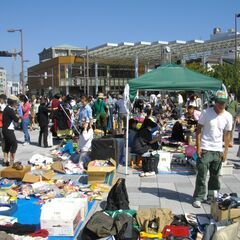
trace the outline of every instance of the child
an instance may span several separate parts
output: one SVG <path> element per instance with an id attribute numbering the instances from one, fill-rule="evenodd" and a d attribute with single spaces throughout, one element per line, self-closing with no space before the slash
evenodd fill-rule
<path id="1" fill-rule="evenodd" d="M 79 138 L 79 146 L 80 154 L 79 161 L 85 163 L 89 161 L 90 160 L 88 154 L 91 148 L 91 146 L 93 138 L 93 133 L 94 135 L 93 129 L 91 125 L 91 123 L 83 122 L 82 125 L 83 128 L 82 129 Z"/>

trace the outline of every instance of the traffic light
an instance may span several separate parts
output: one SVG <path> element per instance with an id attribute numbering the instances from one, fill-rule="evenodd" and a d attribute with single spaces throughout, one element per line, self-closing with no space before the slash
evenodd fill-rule
<path id="1" fill-rule="evenodd" d="M 0 57 L 12 57 L 13 54 L 8 52 L 9 51 L 0 51 Z"/>

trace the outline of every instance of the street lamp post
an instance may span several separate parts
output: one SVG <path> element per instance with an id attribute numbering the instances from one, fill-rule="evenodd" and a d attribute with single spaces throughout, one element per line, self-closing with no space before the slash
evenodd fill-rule
<path id="1" fill-rule="evenodd" d="M 237 68 L 238 54 L 237 38 L 237 20 L 240 16 L 240 13 L 236 13 L 235 16 L 235 74 L 237 85 L 237 90 L 238 88 L 238 72 Z M 238 92 L 235 93 L 238 94 Z"/>
<path id="2" fill-rule="evenodd" d="M 21 29 L 9 29 L 6 31 L 11 33 L 16 32 L 20 32 L 21 48 L 21 55 L 20 53 L 21 59 L 21 73 L 20 77 L 21 75 L 20 81 L 21 85 L 20 83 L 22 89 L 22 93 L 25 93 L 24 82 L 24 61 L 23 46 L 23 30 Z"/>
<path id="3" fill-rule="evenodd" d="M 236 13 L 235 16 L 235 64 L 237 64 L 237 18 L 239 18 L 240 17 L 240 13 Z"/>

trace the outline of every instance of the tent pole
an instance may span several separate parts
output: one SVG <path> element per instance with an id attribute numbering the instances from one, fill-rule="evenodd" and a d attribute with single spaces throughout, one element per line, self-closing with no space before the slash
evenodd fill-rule
<path id="1" fill-rule="evenodd" d="M 128 154 L 129 152 L 128 147 L 129 149 L 128 145 L 129 131 L 129 111 L 127 111 L 126 124 L 126 142 L 125 147 L 126 145 L 125 150 L 125 175 L 128 175 L 128 160 L 129 154 Z"/>

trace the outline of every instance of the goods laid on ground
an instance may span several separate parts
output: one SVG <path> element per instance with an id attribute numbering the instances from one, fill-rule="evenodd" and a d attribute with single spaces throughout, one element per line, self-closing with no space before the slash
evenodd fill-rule
<path id="1" fill-rule="evenodd" d="M 6 239 L 35 239 L 39 240 L 42 239 L 75 239 L 78 235 L 81 228 L 88 214 L 94 205 L 96 200 L 102 200 L 102 194 L 109 191 L 114 180 L 116 172 L 116 161 L 112 159 L 104 160 L 95 160 L 85 164 L 72 161 L 72 156 L 76 154 L 77 144 L 72 140 L 68 140 L 61 144 L 48 155 L 35 154 L 28 160 L 28 166 L 24 166 L 19 162 L 10 167 L 1 169 L 0 190 L 0 239 L 5 239 L 2 237 L 6 232 Z"/>
<path id="2" fill-rule="evenodd" d="M 220 197 L 218 196 L 212 203 L 212 218 L 207 215 L 187 213 L 186 214 L 176 215 L 170 209 L 162 208 L 149 208 L 137 210 L 131 209 L 127 191 L 125 184 L 125 179 L 120 178 L 112 188 L 108 195 L 105 209 L 94 213 L 85 225 L 80 238 L 84 240 L 101 239 L 123 239 L 128 240 L 165 239 L 179 239 L 183 240 L 190 239 L 202 239 L 206 240 L 215 239 L 238 239 L 234 238 L 239 226 L 239 211 L 240 201 L 236 194 L 225 195 Z M 228 208 L 229 214 L 223 216 L 223 212 Z M 222 208 L 218 212 L 217 208 Z M 228 238 L 228 236 L 233 236 L 233 238 Z M 238 217 L 238 222 L 234 223 L 237 219 Z"/>

